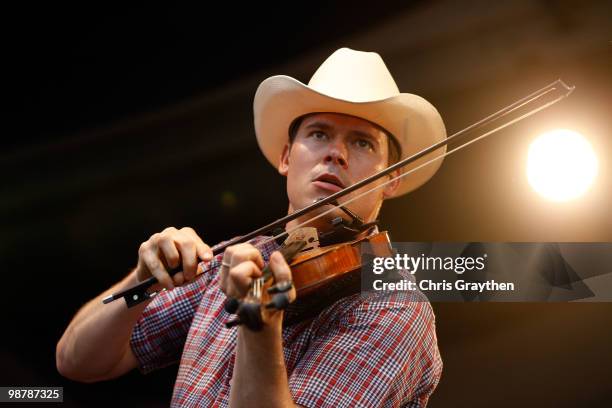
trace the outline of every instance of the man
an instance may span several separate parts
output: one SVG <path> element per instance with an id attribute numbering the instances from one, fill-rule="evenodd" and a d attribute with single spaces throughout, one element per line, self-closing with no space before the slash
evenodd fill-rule
<path id="1" fill-rule="evenodd" d="M 226 297 L 242 299 L 268 260 L 276 282 L 291 281 L 291 271 L 274 241 L 262 245 L 263 237 L 227 248 L 225 252 L 213 259 L 211 248 L 191 228 L 168 228 L 141 244 L 137 266 L 125 279 L 81 308 L 57 345 L 57 367 L 64 376 L 89 383 L 117 377 L 138 366 L 143 373 L 180 361 L 180 366 L 172 400 L 172 406 L 247 406 L 251 407 L 322 406 L 424 406 L 439 381 L 442 365 L 436 342 L 434 318 L 429 302 L 418 292 L 390 294 L 380 298 L 356 295 L 342 298 L 311 319 L 283 327 L 283 311 L 265 311 L 263 331 L 255 332 L 245 327 L 226 329 L 224 323 L 232 317 L 223 308 Z M 379 55 L 342 48 L 329 56 L 306 85 L 286 76 L 270 77 L 259 85 L 254 102 L 255 131 L 261 151 L 286 179 L 290 213 L 381 170 L 394 162 L 446 137 L 441 118 L 433 106 L 418 96 L 400 92 Z M 407 177 L 392 182 L 346 206 L 366 222 L 375 221 L 383 201 L 418 188 L 434 174 L 440 164 L 423 168 Z M 150 301 L 128 309 L 121 301 L 102 306 L 101 298 L 134 285 L 152 275 L 167 289 Z M 330 227 L 330 220 L 342 214 L 340 210 L 311 224 L 324 231 Z M 171 277 L 165 268 L 182 264 L 182 272 Z M 286 225 L 290 229 L 313 215 L 309 214 Z M 199 257 L 201 270 L 209 270 L 196 278 Z M 353 197 L 365 190 L 366 186 L 348 196 Z M 293 288 L 289 298 L 296 299 Z"/>

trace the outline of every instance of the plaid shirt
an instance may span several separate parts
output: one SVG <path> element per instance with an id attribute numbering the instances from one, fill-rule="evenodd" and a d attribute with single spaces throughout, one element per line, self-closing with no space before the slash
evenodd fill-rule
<path id="1" fill-rule="evenodd" d="M 308 407 L 423 407 L 439 381 L 442 369 L 442 363 L 437 345 L 434 317 L 431 307 L 424 295 L 416 290 L 389 294 L 355 295 L 344 298 L 329 306 L 314 318 L 283 329 L 284 354 L 290 391 L 295 403 Z M 172 398 L 172 407 L 227 407 L 228 403 L 236 351 L 237 328 L 227 329 L 223 324 L 232 317 L 224 309 L 225 296 L 218 287 L 218 271 L 222 257 L 221 253 L 203 267 L 212 269 L 190 284 L 160 293 L 147 307 L 135 327 L 131 339 L 131 347 L 139 362 L 139 369 L 144 373 L 179 362 L 180 364 Z M 273 241 L 259 248 L 266 262 L 278 245 Z M 264 236 L 250 242 L 255 245 L 262 243 Z"/>

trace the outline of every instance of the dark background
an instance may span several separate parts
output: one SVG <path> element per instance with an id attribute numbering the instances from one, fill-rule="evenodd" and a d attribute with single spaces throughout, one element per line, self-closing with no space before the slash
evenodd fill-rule
<path id="1" fill-rule="evenodd" d="M 55 345 L 74 313 L 87 301 L 124 276 L 135 265 L 139 243 L 168 226 L 192 226 L 209 244 L 246 232 L 285 214 L 287 204 L 283 181 L 259 154 L 252 126 L 252 100 L 257 84 L 270 75 L 286 74 L 306 82 L 326 56 L 341 46 L 380 52 L 402 91 L 422 95 L 439 108 L 450 134 L 560 77 L 578 88 L 570 98 L 447 160 L 431 182 L 413 193 L 386 203 L 381 219 L 396 241 L 612 241 L 610 109 L 612 102 L 610 3 L 605 1 L 561 1 L 457 2 L 449 1 L 335 2 L 328 4 L 284 2 L 252 5 L 234 3 L 193 8 L 180 5 L 82 8 L 56 6 L 5 11 L 2 41 L 4 120 L 0 169 L 0 250 L 3 286 L 0 385 L 64 386 L 66 406 L 168 406 L 176 368 L 145 376 L 136 372 L 110 382 L 85 386 L 62 378 L 55 370 Z M 442 380 L 430 401 L 430 407 L 607 406 L 612 400 L 610 303 L 579 303 L 477 304 L 435 303 L 439 344 L 445 366 Z M 528 186 L 524 170 L 528 142 L 544 131 L 564 127 L 583 133 L 594 146 L 600 161 L 599 178 L 586 196 L 564 205 L 543 200 Z"/>

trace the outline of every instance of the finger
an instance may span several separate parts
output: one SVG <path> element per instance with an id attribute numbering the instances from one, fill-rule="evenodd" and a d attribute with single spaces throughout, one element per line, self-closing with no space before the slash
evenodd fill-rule
<path id="1" fill-rule="evenodd" d="M 148 250 L 141 253 L 141 258 L 146 267 L 148 268 L 151 273 L 158 281 L 161 285 L 170 290 L 174 288 L 172 280 L 170 276 L 167 272 L 157 254 L 157 250 Z"/>
<path id="2" fill-rule="evenodd" d="M 247 243 L 243 243 L 231 247 L 227 247 L 225 255 L 224 253 L 224 258 L 228 257 L 226 260 L 232 267 L 242 262 L 249 261 L 254 262 L 261 270 L 265 264 L 262 256 L 259 250 L 252 245 Z"/>
<path id="3" fill-rule="evenodd" d="M 175 286 L 182 286 L 185 281 L 184 275 L 183 272 L 178 272 L 172 276 L 173 282 Z"/>
<path id="4" fill-rule="evenodd" d="M 231 268 L 228 274 L 225 293 L 228 297 L 241 298 L 245 296 L 250 288 L 253 279 L 261 277 L 262 273 L 261 270 L 255 262 L 251 261 L 245 261 Z"/>
<path id="5" fill-rule="evenodd" d="M 212 260 L 213 256 L 213 252 L 211 248 L 206 244 L 198 237 L 195 243 L 196 244 L 196 248 L 197 254 L 200 259 L 204 261 L 208 261 Z"/>
<path id="6" fill-rule="evenodd" d="M 172 239 L 168 238 L 163 239 L 159 239 L 157 244 L 160 250 L 161 254 L 165 260 L 168 267 L 172 269 L 177 268 L 180 264 L 180 254 L 177 248 Z"/>
<path id="7" fill-rule="evenodd" d="M 259 269 L 263 268 L 264 262 L 260 252 L 251 244 L 244 243 L 242 244 L 234 245 L 229 247 L 224 251 L 220 269 L 219 271 L 220 277 L 219 283 L 221 290 L 225 293 L 227 293 L 228 287 L 228 277 L 230 269 L 234 266 L 246 261 L 255 262 Z"/>
<path id="8" fill-rule="evenodd" d="M 204 261 L 208 261 L 212 260 L 213 256 L 213 252 L 211 248 L 196 234 L 194 233 L 196 241 L 195 240 L 197 252 L 200 259 Z"/>
<path id="9" fill-rule="evenodd" d="M 211 249 L 200 237 L 191 227 L 185 227 L 180 230 L 191 236 L 194 240 L 197 254 L 200 259 L 204 261 L 210 261 L 213 257 L 213 253 Z"/>
<path id="10" fill-rule="evenodd" d="M 271 254 L 270 259 L 270 269 L 272 272 L 276 283 L 288 282 L 292 282 L 292 277 L 291 270 L 288 264 L 280 252 L 276 251 Z M 287 293 L 289 300 L 289 302 L 293 302 L 296 298 L 296 289 L 292 286 L 290 291 Z"/>
<path id="11" fill-rule="evenodd" d="M 184 278 L 189 281 L 190 281 L 196 277 L 197 262 L 195 244 L 193 241 L 192 237 L 188 236 L 185 234 L 181 234 L 175 241 L 177 247 L 181 254 Z"/>
<path id="12" fill-rule="evenodd" d="M 224 254 L 219 271 L 220 279 L 219 278 L 219 283 L 221 290 L 225 293 L 226 293 L 227 285 L 227 281 L 228 275 L 231 265 L 229 262 L 230 256 L 226 251 Z"/>
<path id="13" fill-rule="evenodd" d="M 292 277 L 291 270 L 289 266 L 281 253 L 276 251 L 271 254 L 270 259 L 270 270 L 272 271 L 274 278 L 276 282 L 289 281 L 293 278 Z"/>

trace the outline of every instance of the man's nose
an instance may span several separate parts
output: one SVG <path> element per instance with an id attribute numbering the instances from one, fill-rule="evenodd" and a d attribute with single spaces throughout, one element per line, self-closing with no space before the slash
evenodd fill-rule
<path id="1" fill-rule="evenodd" d="M 346 169 L 348 166 L 348 153 L 346 147 L 342 141 L 336 141 L 330 144 L 330 147 L 327 155 L 326 156 L 324 161 L 327 163 L 331 162 L 341 167 Z"/>

